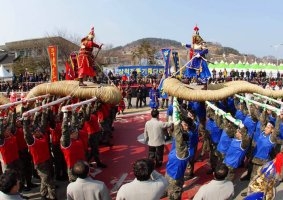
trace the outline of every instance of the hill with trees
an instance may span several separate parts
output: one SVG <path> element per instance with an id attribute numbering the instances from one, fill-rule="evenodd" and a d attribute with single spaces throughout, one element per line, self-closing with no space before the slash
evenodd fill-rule
<path id="1" fill-rule="evenodd" d="M 156 65 L 160 64 L 160 48 L 170 48 L 175 51 L 178 51 L 179 56 L 183 62 L 188 61 L 188 49 L 182 46 L 180 42 L 174 40 L 158 38 L 144 38 L 132 42 L 125 45 L 107 49 L 103 50 L 99 56 L 100 62 L 102 64 L 105 66 L 134 65 L 141 65 L 142 63 L 146 63 L 149 65 Z M 209 52 L 206 58 L 212 62 L 219 62 L 222 60 L 229 63 L 232 62 L 237 63 L 240 61 L 244 63 L 247 62 L 251 63 L 255 62 L 269 62 L 276 63 L 276 59 L 272 56 L 268 56 L 261 58 L 256 57 L 255 55 L 249 54 L 242 54 L 237 50 L 231 47 L 227 47 L 223 46 L 219 43 L 207 42 L 207 45 Z"/>

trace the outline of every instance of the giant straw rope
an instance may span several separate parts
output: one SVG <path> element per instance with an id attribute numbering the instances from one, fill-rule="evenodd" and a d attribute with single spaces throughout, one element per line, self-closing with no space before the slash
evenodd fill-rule
<path id="1" fill-rule="evenodd" d="M 270 97 L 275 98 L 283 97 L 283 90 L 279 90 L 275 91 L 275 90 L 264 89 L 257 85 L 244 81 L 235 81 L 227 82 L 219 84 L 212 84 L 208 85 L 207 90 L 203 90 L 199 89 L 195 90 L 189 87 L 188 85 L 181 82 L 177 79 L 173 78 L 168 78 L 164 80 L 163 87 L 164 92 L 168 93 L 170 96 L 174 96 L 185 100 L 192 101 L 214 101 L 221 100 L 238 93 L 257 93 L 266 96 Z"/>
<path id="2" fill-rule="evenodd" d="M 78 81 L 56 81 L 58 82 L 46 83 L 45 83 L 38 85 L 31 90 L 29 92 L 26 97 L 26 99 L 46 94 L 47 94 L 64 97 L 62 96 L 70 96 L 82 99 L 90 99 L 94 97 L 105 103 L 114 104 L 114 105 L 119 103 L 121 99 L 122 98 L 121 93 L 117 87 L 110 85 L 100 85 L 89 82 L 84 82 L 89 86 L 83 87 L 78 86 Z M 0 96 L 0 104 L 2 105 L 10 102 L 9 101 L 9 100 L 3 96 Z"/>

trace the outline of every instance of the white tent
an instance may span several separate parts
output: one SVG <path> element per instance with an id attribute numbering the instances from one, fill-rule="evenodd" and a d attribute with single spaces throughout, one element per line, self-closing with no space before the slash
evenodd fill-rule
<path id="1" fill-rule="evenodd" d="M 13 74 L 7 71 L 3 66 L 2 64 L 0 67 L 0 78 L 4 79 L 7 78 L 12 78 L 13 76 Z"/>

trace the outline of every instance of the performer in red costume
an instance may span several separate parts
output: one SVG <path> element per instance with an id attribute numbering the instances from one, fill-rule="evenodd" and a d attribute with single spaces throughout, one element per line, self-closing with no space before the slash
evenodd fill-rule
<path id="1" fill-rule="evenodd" d="M 88 76 L 93 77 L 93 81 L 96 82 L 96 73 L 94 69 L 94 64 L 95 58 L 93 54 L 92 53 L 94 47 L 100 49 L 102 49 L 101 48 L 103 44 L 99 45 L 93 41 L 95 36 L 94 32 L 94 28 L 92 28 L 89 34 L 85 37 L 81 39 L 81 45 L 78 56 L 77 61 L 78 59 L 78 70 L 79 86 L 86 86 L 83 82 L 84 77 Z"/>

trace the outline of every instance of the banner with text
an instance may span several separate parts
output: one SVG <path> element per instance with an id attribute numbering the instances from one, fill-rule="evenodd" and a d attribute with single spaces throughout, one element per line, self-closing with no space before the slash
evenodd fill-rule
<path id="1" fill-rule="evenodd" d="M 53 82 L 58 81 L 58 50 L 57 46 L 48 46 L 48 52 L 49 58 L 51 69 L 51 73 L 50 78 L 52 83 Z"/>
<path id="2" fill-rule="evenodd" d="M 170 68 L 169 64 L 170 66 L 170 61 L 171 49 L 167 48 L 165 49 L 161 49 L 161 50 L 165 64 L 164 69 L 165 78 L 167 78 L 169 76 L 170 72 Z"/>
<path id="3" fill-rule="evenodd" d="M 130 76 L 133 71 L 136 70 L 139 74 L 140 72 L 143 76 L 147 76 L 152 75 L 154 74 L 157 75 L 164 72 L 164 66 L 119 66 L 117 70 L 116 71 L 121 77 L 123 74 L 127 74 L 125 75 Z"/>

